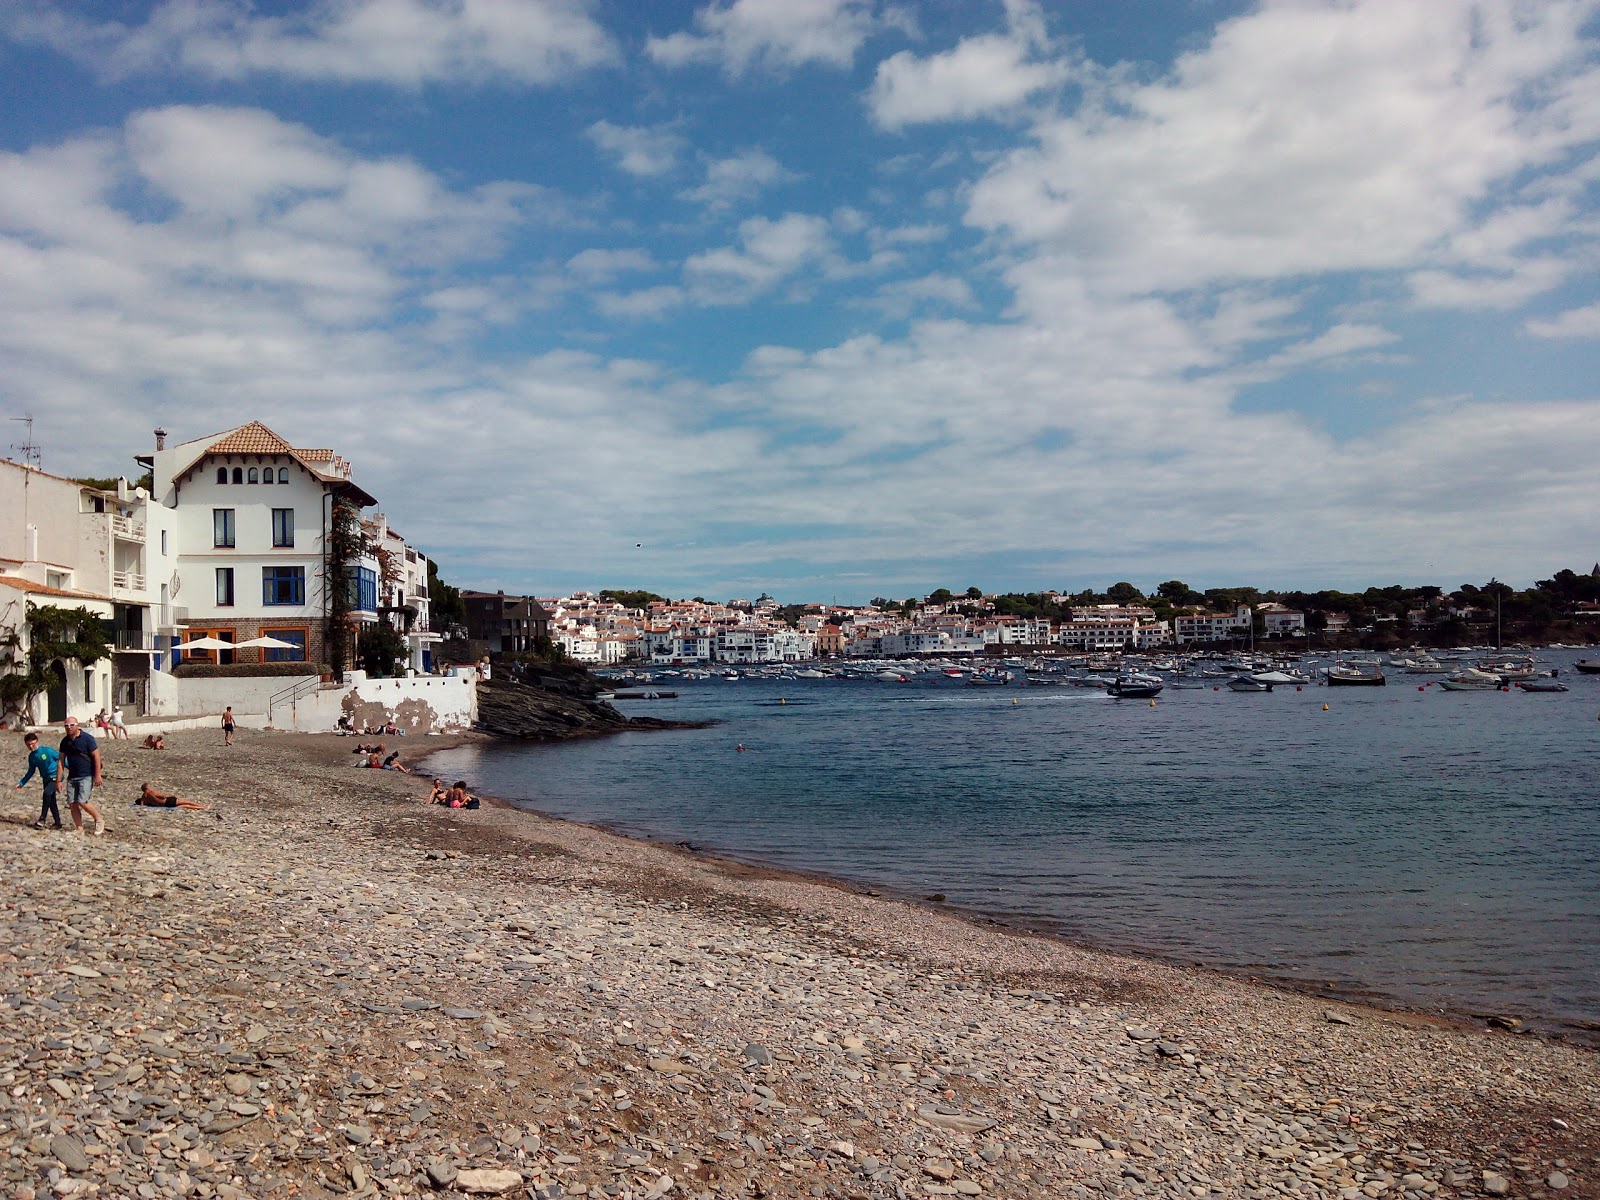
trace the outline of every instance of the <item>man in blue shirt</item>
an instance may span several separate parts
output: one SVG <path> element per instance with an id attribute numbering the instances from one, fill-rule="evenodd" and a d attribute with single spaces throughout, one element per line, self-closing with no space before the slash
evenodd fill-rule
<path id="1" fill-rule="evenodd" d="M 44 829 L 47 815 L 52 817 L 54 829 L 62 829 L 62 823 L 57 802 L 57 785 L 60 757 L 58 751 L 53 748 L 41 746 L 37 733 L 29 732 L 23 737 L 28 753 L 28 770 L 16 786 L 16 790 L 22 790 L 35 773 L 39 774 L 43 787 L 43 795 L 39 819 L 32 826 L 37 829 Z"/>
<path id="2" fill-rule="evenodd" d="M 68 717 L 65 722 L 65 735 L 60 744 L 60 755 L 66 766 L 67 784 L 67 797 L 75 830 L 83 830 L 83 812 L 87 811 L 96 824 L 92 834 L 103 835 L 105 831 L 104 821 L 99 811 L 91 802 L 92 789 L 103 781 L 100 751 L 96 739 L 80 727 L 77 718 Z"/>

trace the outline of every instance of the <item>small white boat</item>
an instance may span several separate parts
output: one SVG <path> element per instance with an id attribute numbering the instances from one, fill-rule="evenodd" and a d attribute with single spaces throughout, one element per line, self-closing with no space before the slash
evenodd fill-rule
<path id="1" fill-rule="evenodd" d="M 1499 690 L 1505 686 L 1501 676 L 1489 672 L 1470 667 L 1438 681 L 1440 687 L 1449 691 L 1478 691 Z"/>
<path id="2" fill-rule="evenodd" d="M 1245 693 L 1268 692 L 1273 691 L 1273 684 L 1255 676 L 1247 675 L 1238 675 L 1228 680 L 1227 686 L 1232 691 Z"/>

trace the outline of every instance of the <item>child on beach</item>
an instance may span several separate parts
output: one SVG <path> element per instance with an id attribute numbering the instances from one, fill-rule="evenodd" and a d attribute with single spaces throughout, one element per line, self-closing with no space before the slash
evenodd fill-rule
<path id="1" fill-rule="evenodd" d="M 35 773 L 39 774 L 43 787 L 43 793 L 39 818 L 32 826 L 37 829 L 45 828 L 46 816 L 52 817 L 54 828 L 60 830 L 63 826 L 57 802 L 57 783 L 60 765 L 59 752 L 53 748 L 42 746 L 36 733 L 30 732 L 24 735 L 25 746 L 28 751 L 28 770 L 16 786 L 16 790 L 22 790 Z"/>

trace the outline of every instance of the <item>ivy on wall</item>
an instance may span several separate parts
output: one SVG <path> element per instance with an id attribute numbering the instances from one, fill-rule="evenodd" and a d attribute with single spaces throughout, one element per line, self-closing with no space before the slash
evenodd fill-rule
<path id="1" fill-rule="evenodd" d="M 74 660 L 86 668 L 110 654 L 111 636 L 107 619 L 82 607 L 70 608 L 29 603 L 26 614 L 27 650 L 24 654 L 22 633 L 15 626 L 0 628 L 0 662 L 6 670 L 0 676 L 0 704 L 8 711 L 24 711 L 36 696 L 48 690 L 54 680 L 50 665 L 57 660 Z"/>

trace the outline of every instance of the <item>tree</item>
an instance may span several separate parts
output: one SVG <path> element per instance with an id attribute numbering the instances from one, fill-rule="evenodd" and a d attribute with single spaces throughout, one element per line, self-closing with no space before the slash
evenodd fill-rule
<path id="1" fill-rule="evenodd" d="M 939 604 L 944 604 L 953 599 L 953 594 L 949 589 L 941 587 L 930 593 L 927 599 L 930 603 Z"/>
<path id="2" fill-rule="evenodd" d="M 1128 605 L 1138 603 L 1144 599 L 1143 593 L 1136 587 L 1128 582 L 1122 581 L 1114 584 L 1106 591 L 1107 598 L 1112 602 L 1123 605 Z"/>
<path id="3" fill-rule="evenodd" d="M 975 600 L 982 599 L 984 593 L 981 588 L 974 586 L 969 586 L 965 593 L 968 598 Z M 1600 575 L 1600 567 L 1597 567 L 1597 575 Z"/>
<path id="4" fill-rule="evenodd" d="M 466 608 L 459 589 L 444 582 L 439 575 L 436 563 L 431 558 L 427 562 L 428 588 L 430 600 L 430 623 L 435 631 L 450 636 L 457 636 L 455 631 L 460 630 L 459 636 L 465 636 Z"/>
<path id="5" fill-rule="evenodd" d="M 0 678 L 0 711 L 27 711 L 35 697 L 49 688 L 52 681 L 51 664 L 57 660 L 74 660 L 87 668 L 110 653 L 110 639 L 106 620 L 82 607 L 69 609 L 51 605 L 39 606 L 29 602 L 25 618 L 28 634 L 27 655 L 20 654 L 23 638 L 15 627 L 0 631 L 0 662 L 9 669 Z"/>
<path id="6" fill-rule="evenodd" d="M 403 660 L 406 652 L 405 638 L 385 620 L 363 625 L 359 636 L 357 653 L 363 669 L 372 677 L 387 677 L 394 674 L 397 663 Z"/>

